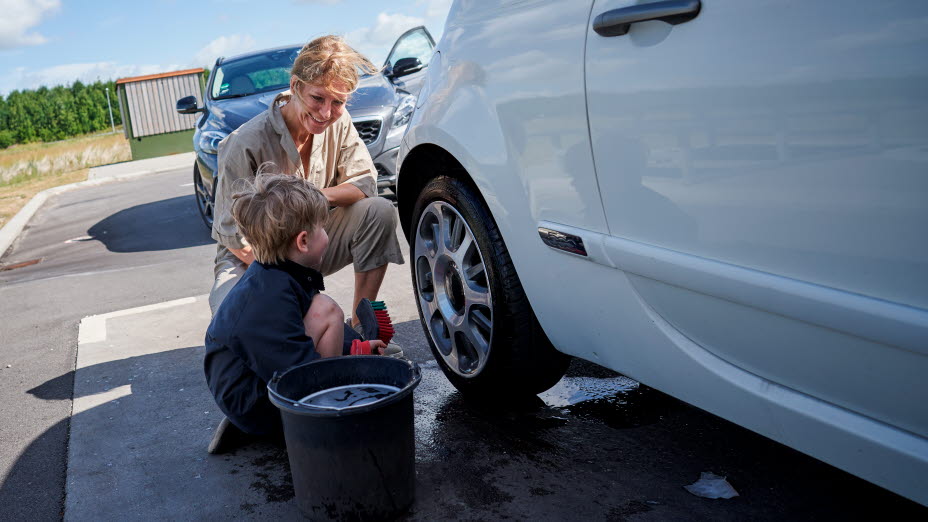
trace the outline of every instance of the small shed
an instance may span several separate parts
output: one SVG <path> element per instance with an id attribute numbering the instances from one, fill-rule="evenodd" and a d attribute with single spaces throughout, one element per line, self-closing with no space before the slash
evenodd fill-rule
<path id="1" fill-rule="evenodd" d="M 197 97 L 199 107 L 202 106 L 203 88 L 203 68 L 198 68 L 171 72 L 119 79 L 116 84 L 125 134 L 130 143 L 132 159 L 135 160 L 192 151 L 194 127 L 200 114 L 179 114 L 176 110 L 177 99 L 192 95 Z"/>

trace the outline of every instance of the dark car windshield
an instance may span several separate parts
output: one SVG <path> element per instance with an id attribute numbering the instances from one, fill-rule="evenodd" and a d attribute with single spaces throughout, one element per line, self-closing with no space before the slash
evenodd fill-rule
<path id="1" fill-rule="evenodd" d="M 276 50 L 263 54 L 251 56 L 224 62 L 215 70 L 210 97 L 217 100 L 245 96 L 252 94 L 288 88 L 291 68 L 300 48 L 293 48 Z"/>

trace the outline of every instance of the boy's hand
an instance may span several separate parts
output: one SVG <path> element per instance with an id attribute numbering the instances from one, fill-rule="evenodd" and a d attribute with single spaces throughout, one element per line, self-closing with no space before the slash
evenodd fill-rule
<path id="1" fill-rule="evenodd" d="M 379 355 L 383 355 L 383 351 L 387 345 L 383 341 L 377 340 L 371 340 L 370 343 L 372 353 Z"/>
<path id="2" fill-rule="evenodd" d="M 383 355 L 386 345 L 384 342 L 379 340 L 363 341 L 357 339 L 351 342 L 350 355 Z"/>

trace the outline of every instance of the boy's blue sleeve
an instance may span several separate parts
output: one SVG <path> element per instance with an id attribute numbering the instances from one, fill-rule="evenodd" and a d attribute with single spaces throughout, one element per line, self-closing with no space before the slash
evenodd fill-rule
<path id="1" fill-rule="evenodd" d="M 305 327 L 303 322 L 304 308 L 308 309 L 308 303 L 302 306 L 295 292 L 289 291 L 274 291 L 269 293 L 261 292 L 259 303 L 243 307 L 239 320 L 229 341 L 229 348 L 244 361 L 245 365 L 266 382 L 271 380 L 274 373 L 319 358 L 312 340 L 305 332 Z"/>

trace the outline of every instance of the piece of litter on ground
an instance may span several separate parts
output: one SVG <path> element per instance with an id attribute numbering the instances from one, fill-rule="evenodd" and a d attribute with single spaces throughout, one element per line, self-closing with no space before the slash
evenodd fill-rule
<path id="1" fill-rule="evenodd" d="M 709 472 L 702 472 L 699 479 L 694 483 L 683 487 L 690 493 L 703 498 L 716 499 L 720 498 L 729 499 L 739 495 L 735 489 L 727 482 L 726 477 L 719 476 Z"/>

